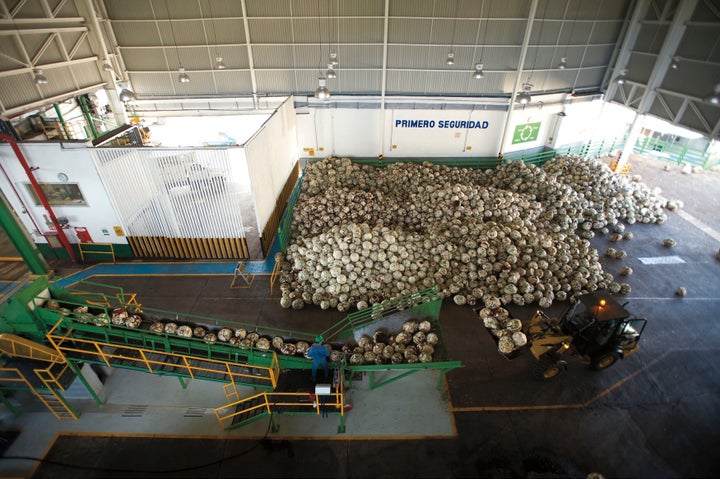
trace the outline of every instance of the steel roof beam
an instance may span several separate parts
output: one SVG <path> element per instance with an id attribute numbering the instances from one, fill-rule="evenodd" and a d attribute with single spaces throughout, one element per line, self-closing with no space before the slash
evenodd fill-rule
<path id="1" fill-rule="evenodd" d="M 0 118 L 8 120 L 14 116 L 27 112 L 52 103 L 63 101 L 74 96 L 80 95 L 98 90 L 104 86 L 104 83 L 97 83 L 72 92 L 68 92 L 57 95 L 14 107 L 3 111 Z"/>
<path id="2" fill-rule="evenodd" d="M 71 32 L 82 32 L 87 31 L 87 27 L 83 26 L 67 26 L 63 27 L 57 26 L 56 27 L 42 28 L 20 28 L 13 30 L 0 30 L 0 35 L 4 36 L 15 35 L 48 34 Z"/>
<path id="3" fill-rule="evenodd" d="M 4 18 L 0 19 L 0 27 L 10 27 L 14 28 L 19 26 L 28 25 L 49 25 L 60 24 L 62 25 L 70 23 L 83 24 L 86 20 L 82 17 L 50 17 L 48 18 L 26 18 L 8 19 Z M 9 16 L 9 13 L 5 14 Z"/>
<path id="4" fill-rule="evenodd" d="M 93 0 L 77 0 L 76 3 L 78 10 L 88 21 L 88 25 L 87 40 L 90 47 L 100 60 L 109 63 L 108 51 L 102 34 L 97 12 L 95 8 Z M 105 90 L 113 113 L 114 121 L 120 125 L 127 123 L 127 116 L 124 104 L 120 100 L 118 91 L 116 87 L 116 73 L 113 71 L 107 71 L 98 67 L 98 71 L 105 84 Z M 77 44 L 72 52 L 73 56 L 77 49 Z"/>
<path id="5" fill-rule="evenodd" d="M 647 113 L 653 104 L 656 94 L 655 90 L 660 87 L 664 79 L 676 50 L 682 40 L 686 30 L 686 22 L 691 18 L 697 4 L 697 0 L 683 0 L 680 4 L 674 15 L 670 28 L 664 40 L 656 61 L 647 83 L 647 87 L 643 98 L 638 107 L 638 113 L 643 114 Z"/>
<path id="6" fill-rule="evenodd" d="M 313 42 L 301 43 L 303 42 L 289 43 L 262 43 L 256 42 L 251 44 L 254 46 L 283 47 L 296 46 L 324 46 L 324 44 Z M 424 43 L 406 43 L 388 42 L 387 46 L 401 47 L 405 46 L 410 47 L 421 47 L 425 48 L 430 47 L 445 48 L 449 46 L 448 44 Z M 166 49 L 173 49 L 177 47 L 170 45 L 131 45 L 118 47 L 124 50 L 136 50 L 161 48 Z M 606 47 L 615 46 L 617 43 L 611 43 L 567 44 L 566 46 L 570 48 L 601 47 Z M 375 42 L 345 42 L 343 46 L 385 46 L 385 43 Z M 489 46 L 493 48 L 521 48 L 523 45 L 511 44 L 494 44 Z M 207 44 L 187 44 L 180 45 L 176 48 L 208 48 Z M 248 43 L 230 43 L 228 44 L 217 44 L 216 47 L 245 47 Z M 475 44 L 455 44 L 454 47 L 459 48 L 474 48 Z M 546 45 L 533 45 L 533 48 L 557 48 L 553 43 Z"/>
<path id="7" fill-rule="evenodd" d="M 503 131 L 498 149 L 498 155 L 502 153 L 504 142 L 508 135 L 511 123 L 510 121 L 514 110 L 515 96 L 520 88 L 521 78 L 524 72 L 523 68 L 530 40 L 538 4 L 538 0 L 533 0 L 530 6 L 523 42 L 517 69 L 517 74 L 515 80 L 514 87 L 509 100 L 509 108 L 505 120 Z"/>
<path id="8" fill-rule="evenodd" d="M 35 68 L 46 70 L 63 67 L 84 63 L 98 61 L 98 56 L 92 56 L 88 57 L 53 63 L 42 64 L 10 70 L 0 71 L 0 77 L 7 77 L 25 73 L 32 73 Z"/>
<path id="9" fill-rule="evenodd" d="M 646 17 L 649 7 L 649 0 L 638 0 L 632 13 L 632 16 L 629 22 L 627 32 L 624 38 L 613 67 L 608 69 L 609 82 L 607 90 L 606 99 L 611 100 L 615 97 L 617 89 L 617 85 L 614 79 L 615 73 L 625 69 L 631 56 L 633 47 L 641 30 L 641 21 Z M 612 75 L 609 74 L 612 69 Z"/>
<path id="10" fill-rule="evenodd" d="M 254 64 L 254 60 L 250 35 L 247 11 L 246 0 L 241 0 L 241 4 L 243 15 L 243 24 L 245 33 L 247 54 L 248 56 L 248 63 L 250 71 L 251 84 L 253 101 L 253 105 L 258 109 L 257 100 L 257 79 Z"/>
<path id="11" fill-rule="evenodd" d="M 385 149 L 385 101 L 387 85 L 387 74 L 388 52 L 389 24 L 389 6 L 390 0 L 385 0 L 384 5 L 383 48 L 383 58 L 382 63 L 381 86 L 380 109 L 380 154 L 381 156 Z"/>

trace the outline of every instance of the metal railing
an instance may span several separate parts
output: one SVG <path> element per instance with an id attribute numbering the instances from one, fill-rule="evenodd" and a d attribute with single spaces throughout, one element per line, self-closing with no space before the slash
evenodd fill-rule
<path id="1" fill-rule="evenodd" d="M 688 163 L 700 166 L 705 169 L 710 167 L 717 163 L 717 159 L 713 160 L 709 154 L 705 151 L 700 149 L 690 148 L 688 146 L 661 140 L 657 138 L 649 137 L 641 137 L 634 146 L 633 151 L 644 154 L 660 157 L 680 164 L 684 163 Z"/>
<path id="2" fill-rule="evenodd" d="M 73 322 L 71 318 L 62 317 L 47 334 L 48 341 L 59 351 L 67 357 L 81 361 L 154 373 L 174 375 L 184 377 L 245 384 L 257 387 L 275 388 L 279 372 L 279 361 L 275 352 L 267 351 L 260 353 L 232 348 L 236 351 L 222 355 L 214 353 L 208 344 L 202 345 L 203 341 L 184 338 L 186 343 L 197 343 L 195 348 L 186 345 L 186 351 L 178 352 L 179 344 L 159 338 L 156 343 L 147 331 L 123 334 L 116 328 L 115 334 L 109 335 L 108 328 Z"/>
<path id="3" fill-rule="evenodd" d="M 338 337 L 342 337 L 356 329 L 379 320 L 396 312 L 402 310 L 408 310 L 422 306 L 433 302 L 437 303 L 432 311 L 427 312 L 426 316 L 430 318 L 437 319 L 441 303 L 436 286 L 434 286 L 420 291 L 379 303 L 365 309 L 351 313 L 322 332 L 321 335 L 325 340 Z"/>
<path id="4" fill-rule="evenodd" d="M 339 382 L 333 385 L 333 390 L 329 396 L 323 396 L 321 400 L 312 393 L 306 392 L 263 392 L 229 403 L 214 410 L 217 419 L 224 428 L 241 426 L 265 416 L 277 413 L 288 414 L 338 414 L 344 416 L 344 390 L 342 370 L 338 376 Z M 252 411 L 262 410 L 262 412 L 251 415 Z M 243 417 L 246 417 L 241 420 L 236 420 Z"/>

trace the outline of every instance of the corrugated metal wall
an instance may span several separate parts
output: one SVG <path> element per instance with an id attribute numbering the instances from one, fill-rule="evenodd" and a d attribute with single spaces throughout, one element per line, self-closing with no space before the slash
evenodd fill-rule
<path id="1" fill-rule="evenodd" d="M 249 258 L 240 205 L 240 186 L 243 173 L 238 165 L 231 163 L 227 149 L 141 149 L 91 149 L 91 155 L 101 179 L 124 227 L 134 254 L 140 257 L 241 259 Z"/>

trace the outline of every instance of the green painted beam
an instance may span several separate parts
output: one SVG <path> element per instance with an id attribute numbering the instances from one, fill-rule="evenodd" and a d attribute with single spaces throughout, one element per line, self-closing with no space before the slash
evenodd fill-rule
<path id="1" fill-rule="evenodd" d="M 31 273 L 41 275 L 49 272 L 49 266 L 36 247 L 29 239 L 26 233 L 7 204 L 4 198 L 0 198 L 0 225 L 27 265 Z"/>

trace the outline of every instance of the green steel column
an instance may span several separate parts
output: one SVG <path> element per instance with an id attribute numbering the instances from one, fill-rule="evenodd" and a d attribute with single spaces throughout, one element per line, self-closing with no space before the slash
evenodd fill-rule
<path id="1" fill-rule="evenodd" d="M 18 223 L 14 215 L 6 203 L 5 198 L 0 198 L 0 226 L 6 233 L 8 237 L 26 263 L 31 273 L 41 275 L 49 272 L 49 267 L 45 260 L 32 242 L 28 238 L 25 232 Z"/>
<path id="2" fill-rule="evenodd" d="M 93 139 L 97 139 L 99 136 L 87 104 L 87 100 L 85 96 L 79 96 L 80 104 L 83 115 L 87 125 L 89 128 Z"/>
<path id="3" fill-rule="evenodd" d="M 91 396 L 99 406 L 104 406 L 102 401 L 84 377 L 81 372 L 80 368 L 70 359 L 66 358 L 68 364 L 72 371 L 73 371 L 84 386 Z"/>
<path id="4" fill-rule="evenodd" d="M 9 401 L 4 394 L 0 391 L 0 400 L 15 417 L 20 417 L 20 413 Z"/>
<path id="5" fill-rule="evenodd" d="M 62 115 L 59 107 L 57 103 L 54 103 L 53 106 L 62 127 L 66 135 L 66 139 L 72 139 L 71 135 L 70 134 Z"/>

